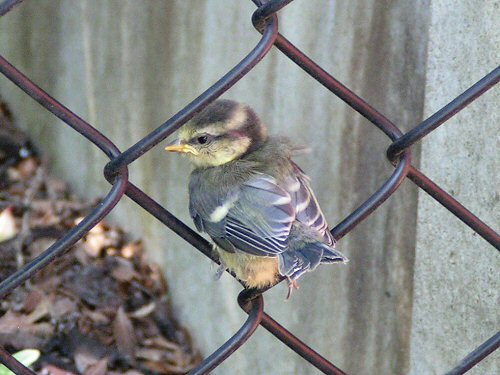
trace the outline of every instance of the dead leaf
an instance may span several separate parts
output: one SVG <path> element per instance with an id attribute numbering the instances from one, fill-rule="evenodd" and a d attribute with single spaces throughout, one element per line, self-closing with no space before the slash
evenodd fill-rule
<path id="1" fill-rule="evenodd" d="M 17 169 L 18 168 L 9 167 L 7 170 L 7 176 L 8 180 L 13 181 L 17 181 L 21 180 L 20 175 L 20 174 Z"/>
<path id="2" fill-rule="evenodd" d="M 121 251 L 121 255 L 125 258 L 129 259 L 138 256 L 142 255 L 143 251 L 143 246 L 142 241 L 135 241 L 137 242 L 129 243 L 122 247 Z"/>
<path id="3" fill-rule="evenodd" d="M 131 318 L 141 319 L 146 317 L 152 313 L 155 309 L 156 308 L 156 304 L 155 302 L 151 302 L 151 303 L 145 305 L 140 308 L 129 314 Z"/>
<path id="4" fill-rule="evenodd" d="M 52 318 L 58 321 L 72 313 L 77 311 L 78 307 L 75 301 L 69 298 L 65 297 L 58 297 L 53 304 L 49 306 L 50 314 Z"/>
<path id="5" fill-rule="evenodd" d="M 31 157 L 29 157 L 19 162 L 17 166 L 18 176 L 20 179 L 24 180 L 28 179 L 34 175 L 39 166 L 39 164 L 35 158 Z"/>
<path id="6" fill-rule="evenodd" d="M 25 313 L 31 313 L 42 300 L 45 296 L 39 291 L 37 291 L 33 290 L 35 291 L 30 291 L 25 297 L 22 309 Z"/>
<path id="7" fill-rule="evenodd" d="M 165 351 L 160 349 L 148 348 L 138 348 L 135 354 L 138 359 L 143 359 L 155 362 L 158 362 L 166 360 Z"/>
<path id="8" fill-rule="evenodd" d="M 180 345 L 170 341 L 169 341 L 164 338 L 160 336 L 157 336 L 150 338 L 143 341 L 143 344 L 147 346 L 151 346 L 163 348 L 171 351 L 175 351 L 179 350 Z"/>
<path id="9" fill-rule="evenodd" d="M 77 351 L 74 356 L 75 364 L 79 373 L 85 373 L 86 369 L 95 364 L 100 360 L 92 354 L 87 351 Z"/>
<path id="10" fill-rule="evenodd" d="M 78 262 L 82 265 L 85 266 L 89 265 L 92 261 L 87 252 L 86 246 L 85 245 L 82 240 L 79 240 L 74 246 L 73 253 Z"/>
<path id="11" fill-rule="evenodd" d="M 30 322 L 27 316 L 9 311 L 0 318 L 0 345 L 9 345 L 18 348 L 41 348 L 50 338 L 54 332 L 54 327 L 48 323 L 34 323 Z"/>
<path id="12" fill-rule="evenodd" d="M 85 302 L 92 306 L 101 307 L 107 306 L 112 308 L 120 305 L 122 301 L 117 293 L 117 281 L 107 274 L 105 269 L 92 264 L 82 269 L 81 271 L 79 267 L 75 267 L 67 271 L 63 279 L 66 288 L 70 290 L 80 297 Z"/>
<path id="13" fill-rule="evenodd" d="M 183 367 L 169 364 L 165 362 L 158 362 L 146 361 L 142 364 L 150 370 L 160 374 L 185 374 L 191 370 L 194 366 L 191 365 Z"/>
<path id="14" fill-rule="evenodd" d="M 164 274 L 159 265 L 151 263 L 147 265 L 148 271 L 148 277 L 144 281 L 146 287 L 153 290 L 160 295 L 165 295 L 168 291 L 168 285 L 164 276 Z"/>
<path id="15" fill-rule="evenodd" d="M 121 228 L 100 222 L 65 255 L 56 259 L 30 279 L 30 283 L 21 286 L 0 302 L 0 344 L 6 344 L 15 350 L 30 347 L 44 350 L 44 363 L 40 373 L 47 375 L 75 375 L 70 371 L 94 375 L 143 375 L 132 368 L 139 363 L 145 373 L 171 374 L 188 372 L 192 364 L 200 361 L 200 355 L 193 350 L 189 335 L 176 323 L 168 304 L 163 299 L 168 291 L 162 269 L 146 260 L 142 241 L 128 242 Z M 84 202 L 71 195 L 65 183 L 50 177 L 36 154 L 25 156 L 25 161 L 17 160 L 7 173 L 1 171 L 0 192 L 2 200 L 0 211 L 10 206 L 10 223 L 20 229 L 22 217 L 27 223 L 23 254 L 26 260 L 32 260 L 48 249 L 55 241 L 76 225 L 98 202 Z M 0 243 L 0 280 L 17 269 L 15 244 L 17 237 Z M 0 164 L 2 151 L 0 144 Z"/>
<path id="16" fill-rule="evenodd" d="M 0 242 L 6 241 L 16 236 L 19 230 L 18 229 L 15 218 L 13 214 L 13 208 L 9 207 L 0 212 Z"/>
<path id="17" fill-rule="evenodd" d="M 89 309 L 84 309 L 83 312 L 84 315 L 89 317 L 95 325 L 106 325 L 110 323 L 110 320 L 106 315 L 99 311 L 93 311 Z"/>
<path id="18" fill-rule="evenodd" d="M 108 228 L 101 220 L 97 225 L 93 227 L 85 237 L 85 241 L 87 253 L 92 257 L 99 257 L 104 249 L 111 247 L 117 248 L 121 241 L 122 236 L 121 232 L 114 228 Z"/>
<path id="19" fill-rule="evenodd" d="M 119 253 L 118 249 L 114 248 L 115 247 L 111 247 L 106 249 L 106 255 L 109 256 L 115 256 L 119 254 Z"/>
<path id="20" fill-rule="evenodd" d="M 36 199 L 31 203 L 32 211 L 31 209 L 30 226 L 32 228 L 42 227 L 57 226 L 60 222 L 60 218 L 58 214 L 54 210 L 53 202 L 49 200 L 45 199 Z"/>
<path id="21" fill-rule="evenodd" d="M 116 343 L 118 350 L 126 354 L 130 359 L 134 358 L 134 353 L 137 343 L 133 325 L 130 319 L 125 312 L 122 306 L 120 306 L 117 312 L 113 326 L 114 335 Z"/>
<path id="22" fill-rule="evenodd" d="M 53 245 L 56 240 L 51 238 L 39 238 L 32 242 L 29 247 L 30 255 L 29 259 L 33 259 L 49 248 L 52 244 Z"/>
<path id="23" fill-rule="evenodd" d="M 76 374 L 62 369 L 50 364 L 46 364 L 48 365 L 44 365 L 40 372 L 41 375 L 78 375 Z"/>
<path id="24" fill-rule="evenodd" d="M 115 258 L 118 263 L 118 265 L 114 267 L 111 273 L 113 277 L 119 281 L 124 282 L 130 282 L 133 278 L 140 279 L 140 275 L 135 271 L 133 265 L 129 260 L 117 257 Z"/>
<path id="25" fill-rule="evenodd" d="M 84 372 L 84 375 L 106 375 L 108 366 L 108 360 L 106 357 L 99 360 L 99 361 L 92 365 L 88 366 Z"/>
<path id="26" fill-rule="evenodd" d="M 67 192 L 68 188 L 67 184 L 63 181 L 58 179 L 53 178 L 49 178 L 46 183 L 47 189 L 50 193 L 51 199 L 59 199 L 65 196 Z"/>
<path id="27" fill-rule="evenodd" d="M 29 323 L 34 323 L 49 315 L 49 305 L 47 299 L 42 299 L 40 302 L 32 312 L 25 316 L 26 321 Z"/>

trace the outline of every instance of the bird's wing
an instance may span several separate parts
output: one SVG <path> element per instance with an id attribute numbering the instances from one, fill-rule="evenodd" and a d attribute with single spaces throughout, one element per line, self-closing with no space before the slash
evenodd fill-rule
<path id="1" fill-rule="evenodd" d="M 295 218 L 295 210 L 291 203 L 291 196 L 284 187 L 279 186 L 274 178 L 262 173 L 255 173 L 251 178 L 237 188 L 223 192 L 203 189 L 199 180 L 192 180 L 190 186 L 190 213 L 198 230 L 207 232 L 217 244 L 226 250 L 232 252 L 236 249 L 256 256 L 274 256 L 286 250 L 290 230 Z"/>
<path id="2" fill-rule="evenodd" d="M 293 171 L 279 184 L 271 176 L 264 174 L 259 174 L 244 184 L 234 205 L 228 212 L 225 227 L 226 237 L 236 248 L 255 255 L 278 255 L 287 249 L 291 227 L 294 221 L 298 221 L 315 230 L 322 236 L 325 244 L 332 246 L 335 242 L 331 234 L 328 230 L 328 225 L 310 185 L 310 181 L 307 176 L 296 164 L 292 162 Z"/>
<path id="3" fill-rule="evenodd" d="M 278 184 L 275 178 L 269 175 L 261 173 L 256 173 L 248 180 L 240 186 L 223 192 L 211 189 L 205 189 L 201 180 L 193 179 L 190 184 L 190 212 L 198 230 L 207 232 L 218 245 L 228 251 L 233 252 L 237 249 L 250 254 L 260 256 L 276 256 L 287 249 L 291 227 L 296 220 L 318 231 L 326 244 L 331 245 L 335 242 L 328 230 L 326 221 L 310 186 L 308 177 L 301 171 L 299 167 L 293 164 L 294 171 Z"/>
<path id="4" fill-rule="evenodd" d="M 291 227 L 295 219 L 295 211 L 291 203 L 291 196 L 285 188 L 278 185 L 275 179 L 268 175 L 259 173 L 242 185 L 238 198 L 227 214 L 225 226 L 226 238 L 238 249 L 251 254 L 261 256 L 271 256 L 276 255 L 286 250 Z"/>
<path id="5" fill-rule="evenodd" d="M 296 216 L 296 220 L 318 231 L 323 237 L 326 244 L 333 245 L 335 241 L 328 229 L 328 225 L 312 189 L 310 185 L 310 178 L 293 162 L 294 174 L 288 178 L 294 180 L 287 185 L 292 187 L 290 193 L 292 197 L 292 203 L 295 208 Z"/>
<path id="6" fill-rule="evenodd" d="M 218 238 L 222 238 L 225 234 L 225 225 L 227 213 L 239 196 L 239 190 L 234 188 L 223 191 L 211 188 L 205 184 L 203 178 L 196 174 L 192 174 L 189 186 L 189 211 L 192 218 L 198 231 L 208 233 L 211 237 Z"/>

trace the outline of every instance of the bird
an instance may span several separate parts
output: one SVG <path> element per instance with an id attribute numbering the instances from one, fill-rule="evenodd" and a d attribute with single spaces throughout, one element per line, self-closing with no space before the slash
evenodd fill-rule
<path id="1" fill-rule="evenodd" d="M 270 136 L 266 126 L 249 105 L 227 99 L 220 99 L 211 103 L 179 129 L 177 138 L 165 147 L 166 151 L 180 153 L 187 156 L 194 166 L 189 179 L 189 212 L 198 231 L 207 233 L 211 238 L 220 261 L 217 278 L 227 270 L 233 272 L 246 288 L 262 289 L 273 286 L 283 277 L 288 281 L 288 299 L 294 289 L 298 289 L 297 279 L 320 264 L 337 263 L 347 263 L 348 259 L 335 248 L 336 241 L 328 229 L 328 225 L 311 186 L 310 178 L 291 158 L 303 152 L 304 147 L 295 145 L 289 138 L 281 136 Z"/>

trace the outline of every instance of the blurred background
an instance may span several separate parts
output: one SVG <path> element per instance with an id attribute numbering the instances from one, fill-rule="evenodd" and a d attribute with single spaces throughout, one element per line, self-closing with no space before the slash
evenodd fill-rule
<path id="1" fill-rule="evenodd" d="M 300 289 L 285 303 L 286 285 L 281 285 L 266 293 L 265 308 L 279 322 L 346 372 L 354 374 L 441 374 L 497 331 L 500 325 L 500 258 L 496 250 L 415 185 L 407 180 L 388 201 L 338 243 L 338 248 L 351 259 L 347 266 L 324 266 L 301 279 Z M 250 22 L 255 8 L 251 1 L 187 0 L 27 1 L 0 20 L 0 53 L 55 98 L 104 133 L 123 151 L 184 107 L 242 59 L 261 38 Z M 296 0 L 280 12 L 280 32 L 321 66 L 381 112 L 405 132 L 442 107 L 497 66 L 500 54 L 500 28 L 497 18 L 499 1 L 370 1 Z M 372 194 L 394 172 L 384 153 L 390 142 L 386 136 L 297 67 L 277 50 L 272 50 L 261 63 L 222 97 L 245 102 L 254 108 L 273 133 L 285 134 L 312 148 L 312 152 L 296 160 L 309 175 L 330 226 L 336 225 Z M 241 286 L 227 274 L 216 283 L 212 263 L 126 197 L 111 214 L 112 220 L 123 225 L 134 236 L 145 239 L 150 256 L 164 268 L 177 316 L 191 331 L 197 347 L 207 356 L 229 338 L 247 318 L 235 301 Z M 413 149 L 413 163 L 494 229 L 499 229 L 500 144 L 499 87 L 492 89 Z M 110 189 L 101 172 L 107 160 L 102 153 L 32 101 L 3 76 L 0 80 L 0 94 L 11 107 L 18 122 L 49 156 L 54 173 L 69 181 L 76 192 L 88 198 L 102 197 Z M 163 151 L 164 142 L 130 165 L 130 180 L 193 228 L 187 209 L 188 162 Z M 312 374 L 319 373 L 262 328 L 215 372 L 219 374 Z M 500 354 L 496 352 L 469 373 L 474 374 L 500 374 Z"/>

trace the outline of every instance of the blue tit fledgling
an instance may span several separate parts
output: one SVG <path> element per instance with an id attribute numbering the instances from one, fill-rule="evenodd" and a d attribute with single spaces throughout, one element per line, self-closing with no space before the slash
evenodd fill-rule
<path id="1" fill-rule="evenodd" d="M 289 280 L 289 296 L 293 288 L 297 288 L 296 280 L 305 272 L 314 270 L 320 263 L 345 263 L 348 259 L 334 248 L 335 241 L 328 229 L 327 223 L 311 188 L 309 178 L 291 159 L 300 149 L 285 138 L 268 136 L 267 129 L 251 108 L 246 105 L 228 100 L 217 100 L 201 112 L 191 121 L 180 129 L 178 139 L 167 146 L 165 150 L 186 154 L 194 165 L 189 184 L 189 211 L 198 230 L 210 234 L 221 262 L 220 275 L 226 269 L 231 270 L 248 288 L 262 288 L 274 284 L 281 274 Z"/>

